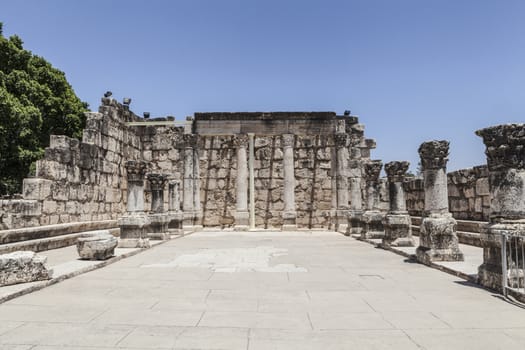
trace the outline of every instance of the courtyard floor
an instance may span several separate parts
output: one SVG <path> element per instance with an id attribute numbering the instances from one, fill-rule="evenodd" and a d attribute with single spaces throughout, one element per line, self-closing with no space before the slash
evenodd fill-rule
<path id="1" fill-rule="evenodd" d="M 201 232 L 168 242 L 100 269 L 70 279 L 0 305 L 0 350 L 87 349 L 321 349 L 326 350 L 345 349 L 525 349 L 525 310 L 502 300 L 500 296 L 451 275 L 407 260 L 403 257 L 334 232 L 243 232 Z"/>

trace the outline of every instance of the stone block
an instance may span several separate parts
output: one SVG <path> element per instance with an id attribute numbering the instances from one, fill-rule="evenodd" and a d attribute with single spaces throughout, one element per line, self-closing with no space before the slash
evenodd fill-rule
<path id="1" fill-rule="evenodd" d="M 114 250 L 118 243 L 117 238 L 110 234 L 109 230 L 92 231 L 88 234 L 84 234 L 79 237 L 76 244 L 78 253 L 81 259 L 90 260 L 106 260 L 114 255 Z"/>
<path id="2" fill-rule="evenodd" d="M 476 195 L 481 196 L 488 195 L 490 194 L 489 187 L 489 183 L 488 178 L 481 178 L 476 181 Z"/>
<path id="3" fill-rule="evenodd" d="M 52 276 L 52 270 L 48 269 L 46 265 L 47 257 L 35 253 L 31 251 L 19 251 L 17 252 L 0 255 L 0 286 L 4 286 L 16 284 L 50 279 Z"/>

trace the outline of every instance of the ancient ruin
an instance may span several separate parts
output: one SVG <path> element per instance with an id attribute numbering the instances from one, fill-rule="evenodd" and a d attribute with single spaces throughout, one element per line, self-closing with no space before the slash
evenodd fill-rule
<path id="1" fill-rule="evenodd" d="M 431 265 L 437 261 L 459 261 L 465 258 L 458 244 L 484 247 L 484 262 L 479 269 L 479 283 L 491 288 L 504 289 L 505 278 L 512 286 L 523 287 L 523 270 L 516 272 L 525 257 L 505 253 L 502 237 L 510 240 L 524 235 L 525 205 L 524 124 L 495 126 L 477 131 L 487 146 L 487 165 L 446 173 L 449 145 L 447 141 L 424 142 L 419 149 L 423 174 L 419 177 L 407 176 L 409 163 L 403 160 L 385 163 L 386 178 L 381 176 L 382 160 L 370 160 L 370 151 L 377 146 L 374 140 L 365 138 L 364 127 L 354 115 L 329 112 L 278 112 L 196 113 L 180 124 L 173 117 L 142 119 L 110 96 L 105 96 L 98 112 L 89 112 L 82 141 L 53 134 L 44 157 L 37 162 L 36 177 L 25 179 L 21 196 L 0 199 L 0 255 L 23 249 L 39 251 L 78 244 L 80 257 L 84 259 L 106 259 L 113 256 L 117 235 L 119 249 L 146 248 L 179 235 L 209 228 L 227 231 L 288 230 L 330 230 L 367 241 L 378 241 L 387 249 L 417 247 L 414 256 L 421 262 Z M 107 230 L 107 235 L 95 235 L 92 230 Z M 505 275 L 506 267 L 514 272 Z"/>

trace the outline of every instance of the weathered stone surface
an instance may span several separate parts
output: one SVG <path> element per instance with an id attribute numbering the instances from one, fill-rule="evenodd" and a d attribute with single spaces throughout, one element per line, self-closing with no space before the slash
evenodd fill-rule
<path id="1" fill-rule="evenodd" d="M 482 137 L 486 148 L 487 161 L 489 173 L 489 182 L 491 202 L 490 207 L 490 222 L 481 234 L 481 244 L 484 250 L 484 261 L 478 270 L 479 280 L 482 285 L 492 288 L 502 290 L 502 262 L 501 235 L 506 234 L 525 236 L 525 128 L 525 124 L 506 124 L 478 130 L 476 134 Z M 506 261 L 511 265 L 522 266 L 523 262 L 516 258 L 511 252 L 507 251 Z M 523 274 L 523 269 L 515 269 L 514 271 Z"/>
<path id="2" fill-rule="evenodd" d="M 81 259 L 90 260 L 105 260 L 113 256 L 115 247 L 118 245 L 118 240 L 106 230 L 101 230 L 86 234 L 79 237 L 76 244 L 78 253 Z"/>
<path id="3" fill-rule="evenodd" d="M 120 238 L 118 246 L 122 248 L 144 248 L 150 246 L 149 240 L 147 235 L 147 231 L 149 228 L 150 222 L 148 217 L 144 214 L 135 214 L 122 216 L 119 220 L 120 233 Z"/>
<path id="4" fill-rule="evenodd" d="M 386 246 L 408 246 L 412 247 L 415 246 L 415 242 L 412 236 L 412 233 L 410 217 L 409 215 L 397 214 L 387 214 L 384 219 L 383 224 L 385 229 L 385 233 L 382 239 L 382 244 Z"/>
<path id="5" fill-rule="evenodd" d="M 456 220 L 449 215 L 448 217 L 443 215 L 439 215 L 436 217 L 429 217 L 423 218 L 420 228 L 420 245 L 416 250 L 416 254 L 419 261 L 427 264 L 433 261 L 463 261 L 464 257 L 458 246 L 458 239 L 456 231 Z"/>
<path id="6" fill-rule="evenodd" d="M 0 286 L 4 286 L 16 284 L 50 279 L 52 276 L 52 270 L 49 270 L 46 266 L 47 257 L 35 253 L 31 251 L 19 251 L 11 253 L 0 255 Z"/>

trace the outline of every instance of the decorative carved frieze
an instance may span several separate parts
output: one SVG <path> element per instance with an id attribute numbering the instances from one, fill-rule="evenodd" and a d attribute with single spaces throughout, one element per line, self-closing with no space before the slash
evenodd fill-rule
<path id="1" fill-rule="evenodd" d="M 381 160 L 372 160 L 364 163 L 364 168 L 365 180 L 369 183 L 375 183 L 379 181 L 379 177 L 382 166 L 383 165 Z"/>
<path id="2" fill-rule="evenodd" d="M 334 141 L 337 148 L 339 148 L 348 147 L 349 143 L 349 135 L 345 133 L 338 133 L 334 135 Z"/>
<path id="3" fill-rule="evenodd" d="M 486 128 L 476 131 L 476 135 L 481 136 L 486 147 L 485 155 L 486 153 L 489 170 L 502 170 L 511 168 L 516 169 L 525 169 L 525 124 L 505 124 Z"/>
<path id="4" fill-rule="evenodd" d="M 410 162 L 406 161 L 391 161 L 393 162 L 386 163 L 385 166 L 385 170 L 387 174 L 388 180 L 391 182 L 402 182 L 408 170 Z"/>
<path id="5" fill-rule="evenodd" d="M 449 150 L 449 142 L 445 140 L 437 141 L 435 140 L 422 143 L 419 148 L 418 151 L 421 159 L 421 163 L 423 170 L 430 169 L 438 169 L 445 168 L 448 160 Z"/>
<path id="6" fill-rule="evenodd" d="M 235 135 L 233 138 L 233 145 L 237 148 L 242 147 L 246 148 L 248 145 L 249 139 L 247 135 L 243 134 L 238 134 L 240 135 Z"/>
<path id="7" fill-rule="evenodd" d="M 148 167 L 148 162 L 140 160 L 130 160 L 125 163 L 125 167 L 127 172 L 127 176 L 128 182 L 142 182 L 144 181 L 144 177 Z"/>
<path id="8" fill-rule="evenodd" d="M 153 191 L 159 191 L 163 190 L 165 185 L 167 181 L 168 176 L 163 174 L 154 173 L 150 173 L 146 175 L 146 177 L 150 185 L 150 189 Z"/>
<path id="9" fill-rule="evenodd" d="M 295 135 L 293 134 L 283 134 L 282 137 L 282 143 L 283 147 L 293 147 L 294 145 L 295 139 Z"/>

